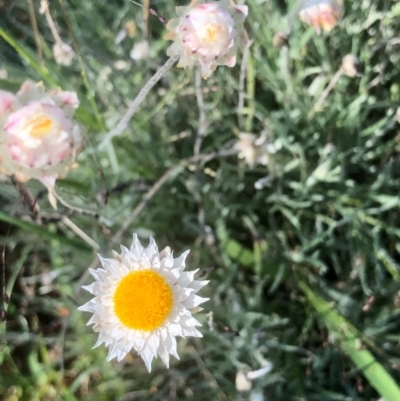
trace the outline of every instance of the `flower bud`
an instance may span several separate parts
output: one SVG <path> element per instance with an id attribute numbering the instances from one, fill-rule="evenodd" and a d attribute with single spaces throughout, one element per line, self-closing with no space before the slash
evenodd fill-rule
<path id="1" fill-rule="evenodd" d="M 339 4 L 337 0 L 304 0 L 301 8 L 299 12 L 299 16 L 302 21 L 312 26 L 316 31 L 318 35 L 321 33 L 321 29 L 328 32 L 332 30 L 338 23 L 341 19 L 343 15 L 343 7 Z"/>
<path id="2" fill-rule="evenodd" d="M 149 45 L 147 40 L 145 40 L 135 43 L 135 44 L 130 52 L 130 57 L 131 59 L 136 61 L 143 60 L 148 58 L 150 54 L 150 50 Z"/>
<path id="3" fill-rule="evenodd" d="M 58 42 L 54 44 L 53 49 L 53 54 L 54 58 L 57 63 L 57 64 L 65 66 L 70 66 L 75 56 L 75 54 L 72 48 L 67 44 L 63 42 Z"/>
<path id="4" fill-rule="evenodd" d="M 198 63 L 201 67 L 202 77 L 206 80 L 219 65 L 225 65 L 232 68 L 236 63 L 236 55 L 238 47 L 246 45 L 248 39 L 243 24 L 248 12 L 248 7 L 244 5 L 234 5 L 228 0 L 206 3 L 202 0 L 193 0 L 189 6 L 176 8 L 179 18 L 171 19 L 167 25 L 168 32 L 164 38 L 175 41 L 168 49 L 167 53 L 170 57 L 180 55 L 178 67 L 190 67 Z"/>
<path id="5" fill-rule="evenodd" d="M 354 77 L 361 76 L 361 64 L 360 60 L 356 56 L 352 54 L 347 54 L 349 55 L 344 56 L 342 60 L 342 67 L 343 73 L 349 77 Z"/>
<path id="6" fill-rule="evenodd" d="M 280 49 L 285 46 L 288 46 L 289 41 L 288 43 L 289 38 L 288 34 L 284 32 L 278 32 L 274 34 L 272 43 L 276 48 Z"/>
<path id="7" fill-rule="evenodd" d="M 255 164 L 267 165 L 269 160 L 269 154 L 274 153 L 276 150 L 273 144 L 268 143 L 267 138 L 267 132 L 263 130 L 258 138 L 255 134 L 247 133 L 239 133 L 239 140 L 235 143 L 234 147 L 238 152 L 238 157 L 245 160 L 250 167 L 254 167 Z"/>
<path id="8" fill-rule="evenodd" d="M 15 96 L 8 92 L 0 91 L 0 171 L 8 175 L 14 175 L 17 180 L 25 182 L 32 178 L 37 179 L 49 188 L 53 188 L 56 178 L 64 178 L 82 147 L 82 134 L 79 126 L 72 118 L 79 103 L 75 92 L 68 92 L 57 90 L 46 92 L 42 84 L 28 81 L 22 85 L 20 90 Z"/>

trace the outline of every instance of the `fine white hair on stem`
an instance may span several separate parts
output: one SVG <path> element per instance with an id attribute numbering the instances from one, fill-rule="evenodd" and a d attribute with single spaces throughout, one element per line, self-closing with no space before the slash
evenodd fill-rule
<path id="1" fill-rule="evenodd" d="M 90 246 L 95 250 L 99 250 L 100 247 L 98 243 L 95 241 L 80 228 L 67 217 L 63 216 L 60 220 L 68 227 L 77 235 L 82 239 Z"/>
<path id="2" fill-rule="evenodd" d="M 237 111 L 239 128 L 243 130 L 243 113 L 244 101 L 246 96 L 245 87 L 245 80 L 247 68 L 248 59 L 250 54 L 250 48 L 254 40 L 249 40 L 245 47 L 244 46 L 243 52 L 240 70 L 239 85 L 239 89 L 238 102 Z"/>
<path id="3" fill-rule="evenodd" d="M 149 92 L 154 86 L 162 77 L 176 62 L 180 58 L 180 53 L 169 58 L 161 68 L 154 74 L 140 91 L 136 98 L 132 102 L 129 106 L 126 112 L 116 126 L 111 130 L 107 133 L 103 140 L 98 147 L 98 151 L 104 149 L 107 144 L 115 137 L 121 134 L 124 130 L 140 105 L 143 101 Z"/>
<path id="4" fill-rule="evenodd" d="M 60 36 L 50 13 L 49 9 L 49 5 L 47 0 L 42 0 L 41 3 L 41 12 L 44 13 L 47 22 L 53 37 L 57 44 L 58 43 L 64 43 Z"/>
<path id="5" fill-rule="evenodd" d="M 198 107 L 199 113 L 198 128 L 194 148 L 194 156 L 197 158 L 200 153 L 201 145 L 207 129 L 207 124 L 205 111 L 203 95 L 201 82 L 202 80 L 201 74 L 201 70 L 199 67 L 196 71 L 195 80 L 195 90 Z"/>

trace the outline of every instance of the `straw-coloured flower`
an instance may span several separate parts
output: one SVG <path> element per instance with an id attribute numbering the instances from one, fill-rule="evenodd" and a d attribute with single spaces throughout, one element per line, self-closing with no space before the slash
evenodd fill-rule
<path id="1" fill-rule="evenodd" d="M 49 188 L 53 187 L 56 179 L 64 177 L 73 163 L 83 144 L 80 127 L 72 118 L 79 103 L 75 92 L 68 92 L 57 90 L 46 92 L 42 84 L 28 81 L 22 85 L 20 90 L 15 96 L 9 92 L 0 91 L 0 171 L 8 175 L 15 175 L 16 179 L 23 182 L 33 178 L 39 180 Z"/>
<path id="2" fill-rule="evenodd" d="M 267 141 L 267 132 L 263 130 L 258 138 L 255 134 L 247 133 L 239 133 L 239 140 L 235 143 L 234 147 L 238 152 L 238 157 L 245 160 L 250 167 L 254 167 L 255 164 L 267 165 L 269 160 L 269 154 L 276 152 L 275 146 Z"/>
<path id="3" fill-rule="evenodd" d="M 70 66 L 75 56 L 75 52 L 73 50 L 71 46 L 61 41 L 57 41 L 53 46 L 53 54 L 54 58 L 57 63 L 57 64 L 65 66 Z"/>
<path id="4" fill-rule="evenodd" d="M 332 30 L 339 22 L 343 15 L 343 6 L 336 0 L 305 0 L 299 12 L 299 16 L 302 21 L 312 26 L 316 31 L 318 35 L 321 33 L 321 29 L 328 32 Z"/>
<path id="5" fill-rule="evenodd" d="M 114 253 L 114 259 L 105 259 L 100 257 L 103 268 L 89 271 L 96 280 L 93 284 L 83 287 L 95 297 L 78 310 L 94 313 L 87 325 L 93 324 L 94 331 L 100 333 L 95 348 L 103 343 L 109 347 L 108 360 L 116 358 L 120 362 L 133 348 L 142 357 L 150 373 L 153 358 L 159 356 L 168 368 L 169 366 L 169 353 L 178 359 L 176 337 L 181 336 L 203 337 L 196 327 L 201 325 L 191 315 L 202 309 L 197 306 L 208 300 L 195 294 L 209 282 L 193 280 L 196 271 L 184 272 L 187 252 L 183 253 L 178 259 L 173 259 L 169 246 L 159 253 L 156 242 L 151 237 L 149 245 L 145 250 L 135 234 L 130 249 L 121 246 L 122 254 Z"/>
<path id="6" fill-rule="evenodd" d="M 168 48 L 167 53 L 170 57 L 180 55 L 178 66 L 185 68 L 200 63 L 203 78 L 207 79 L 219 65 L 233 67 L 236 63 L 236 55 L 238 47 L 246 45 L 248 39 L 243 24 L 248 12 L 248 7 L 244 5 L 235 5 L 228 0 L 206 3 L 202 0 L 193 0 L 188 7 L 177 7 L 178 18 L 170 20 L 167 25 L 168 32 L 165 38 L 175 42 Z"/>

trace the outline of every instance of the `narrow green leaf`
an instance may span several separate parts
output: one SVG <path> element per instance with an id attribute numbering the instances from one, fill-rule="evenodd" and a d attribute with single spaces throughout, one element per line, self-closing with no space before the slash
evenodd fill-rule
<path id="1" fill-rule="evenodd" d="M 318 295 L 304 282 L 300 281 L 298 284 L 300 288 L 304 293 L 309 303 L 314 307 L 329 330 L 339 342 L 340 346 L 379 394 L 383 397 L 385 401 L 400 401 L 400 388 L 392 377 L 385 369 L 375 358 L 371 352 L 365 348 L 365 343 L 362 342 L 362 334 L 349 322 L 335 310 L 331 305 Z"/>
<path id="2" fill-rule="evenodd" d="M 252 252 L 245 248 L 238 242 L 229 237 L 228 233 L 224 224 L 221 220 L 217 222 L 217 228 L 216 232 L 221 244 L 222 249 L 227 253 L 230 258 L 236 260 L 241 264 L 245 266 L 254 266 L 254 257 Z"/>
<path id="3" fill-rule="evenodd" d="M 30 53 L 32 52 L 21 45 L 10 35 L 1 28 L 0 29 L 0 37 L 2 37 L 21 57 L 23 59 L 47 82 L 53 85 L 57 86 L 56 80 L 52 77 L 47 69 L 39 64 Z"/>
<path id="4" fill-rule="evenodd" d="M 92 250 L 86 243 L 70 238 L 61 235 L 50 231 L 44 228 L 39 226 L 10 216 L 0 211 L 0 220 L 14 225 L 28 232 L 32 232 L 36 233 L 45 238 L 52 239 L 57 239 L 63 243 L 63 245 L 68 245 L 75 248 L 82 250 Z"/>

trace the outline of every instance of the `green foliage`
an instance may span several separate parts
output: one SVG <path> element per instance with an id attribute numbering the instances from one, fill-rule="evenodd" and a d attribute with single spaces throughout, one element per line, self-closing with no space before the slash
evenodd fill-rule
<path id="1" fill-rule="evenodd" d="M 128 1 L 53 0 L 49 6 L 62 38 L 74 48 L 78 56 L 70 67 L 57 65 L 52 56 L 52 36 L 44 17 L 36 11 L 39 36 L 31 23 L 29 1 L 0 2 L 0 69 L 6 68 L 9 78 L 0 81 L 0 89 L 16 90 L 26 78 L 78 92 L 81 105 L 76 116 L 87 129 L 85 149 L 78 158 L 78 167 L 57 183 L 58 211 L 53 211 L 46 198 L 46 191 L 38 182 L 30 181 L 27 186 L 40 206 L 38 213 L 22 198 L 21 189 L 9 180 L 0 181 L 0 238 L 5 250 L 6 289 L 10 296 L 7 322 L 0 324 L 0 395 L 5 400 L 178 400 L 366 401 L 383 399 L 394 401 L 400 381 L 400 329 L 399 310 L 400 298 L 399 129 L 396 114 L 400 99 L 399 5 L 393 0 L 345 1 L 345 19 L 332 32 L 319 35 L 295 18 L 288 18 L 295 2 L 249 0 L 248 32 L 253 41 L 245 67 L 244 107 L 237 116 L 241 55 L 235 69 L 221 67 L 203 84 L 207 131 L 201 147 L 202 156 L 231 149 L 239 132 L 258 133 L 265 128 L 277 149 L 266 166 L 249 167 L 235 155 L 191 161 L 199 123 L 194 70 L 171 69 L 148 95 L 126 130 L 99 150 L 108 129 L 114 128 L 133 98 L 166 59 L 163 24 Z M 121 243 L 128 245 L 134 231 L 144 240 L 153 234 L 161 247 L 169 245 L 177 254 L 190 247 L 189 269 L 199 268 L 211 281 L 201 294 L 211 298 L 200 317 L 204 338 L 179 340 L 180 361 L 173 361 L 169 371 L 157 360 L 150 375 L 136 354 L 120 363 L 105 362 L 106 348 L 92 349 L 97 337 L 86 324 L 89 316 L 75 310 L 88 298 L 79 288 L 96 253 L 65 217 L 99 245 L 99 254 L 108 255 L 119 246 L 110 242 L 154 184 L 170 168 L 172 173 L 123 233 Z M 361 77 L 352 78 L 342 75 L 319 109 L 311 110 L 349 52 L 358 56 L 364 67 Z M 269 361 L 274 367 L 270 373 L 253 381 L 251 393 L 236 391 L 235 373 L 258 370 Z M 148 29 L 150 58 L 134 62 L 128 58 L 132 45 L 144 39 Z M 129 19 L 138 26 L 135 36 L 115 45 L 115 36 Z M 273 47 L 273 34 L 286 30 L 290 23 L 289 47 Z M 173 2 L 154 2 L 159 14 L 167 18 L 174 16 Z"/>

